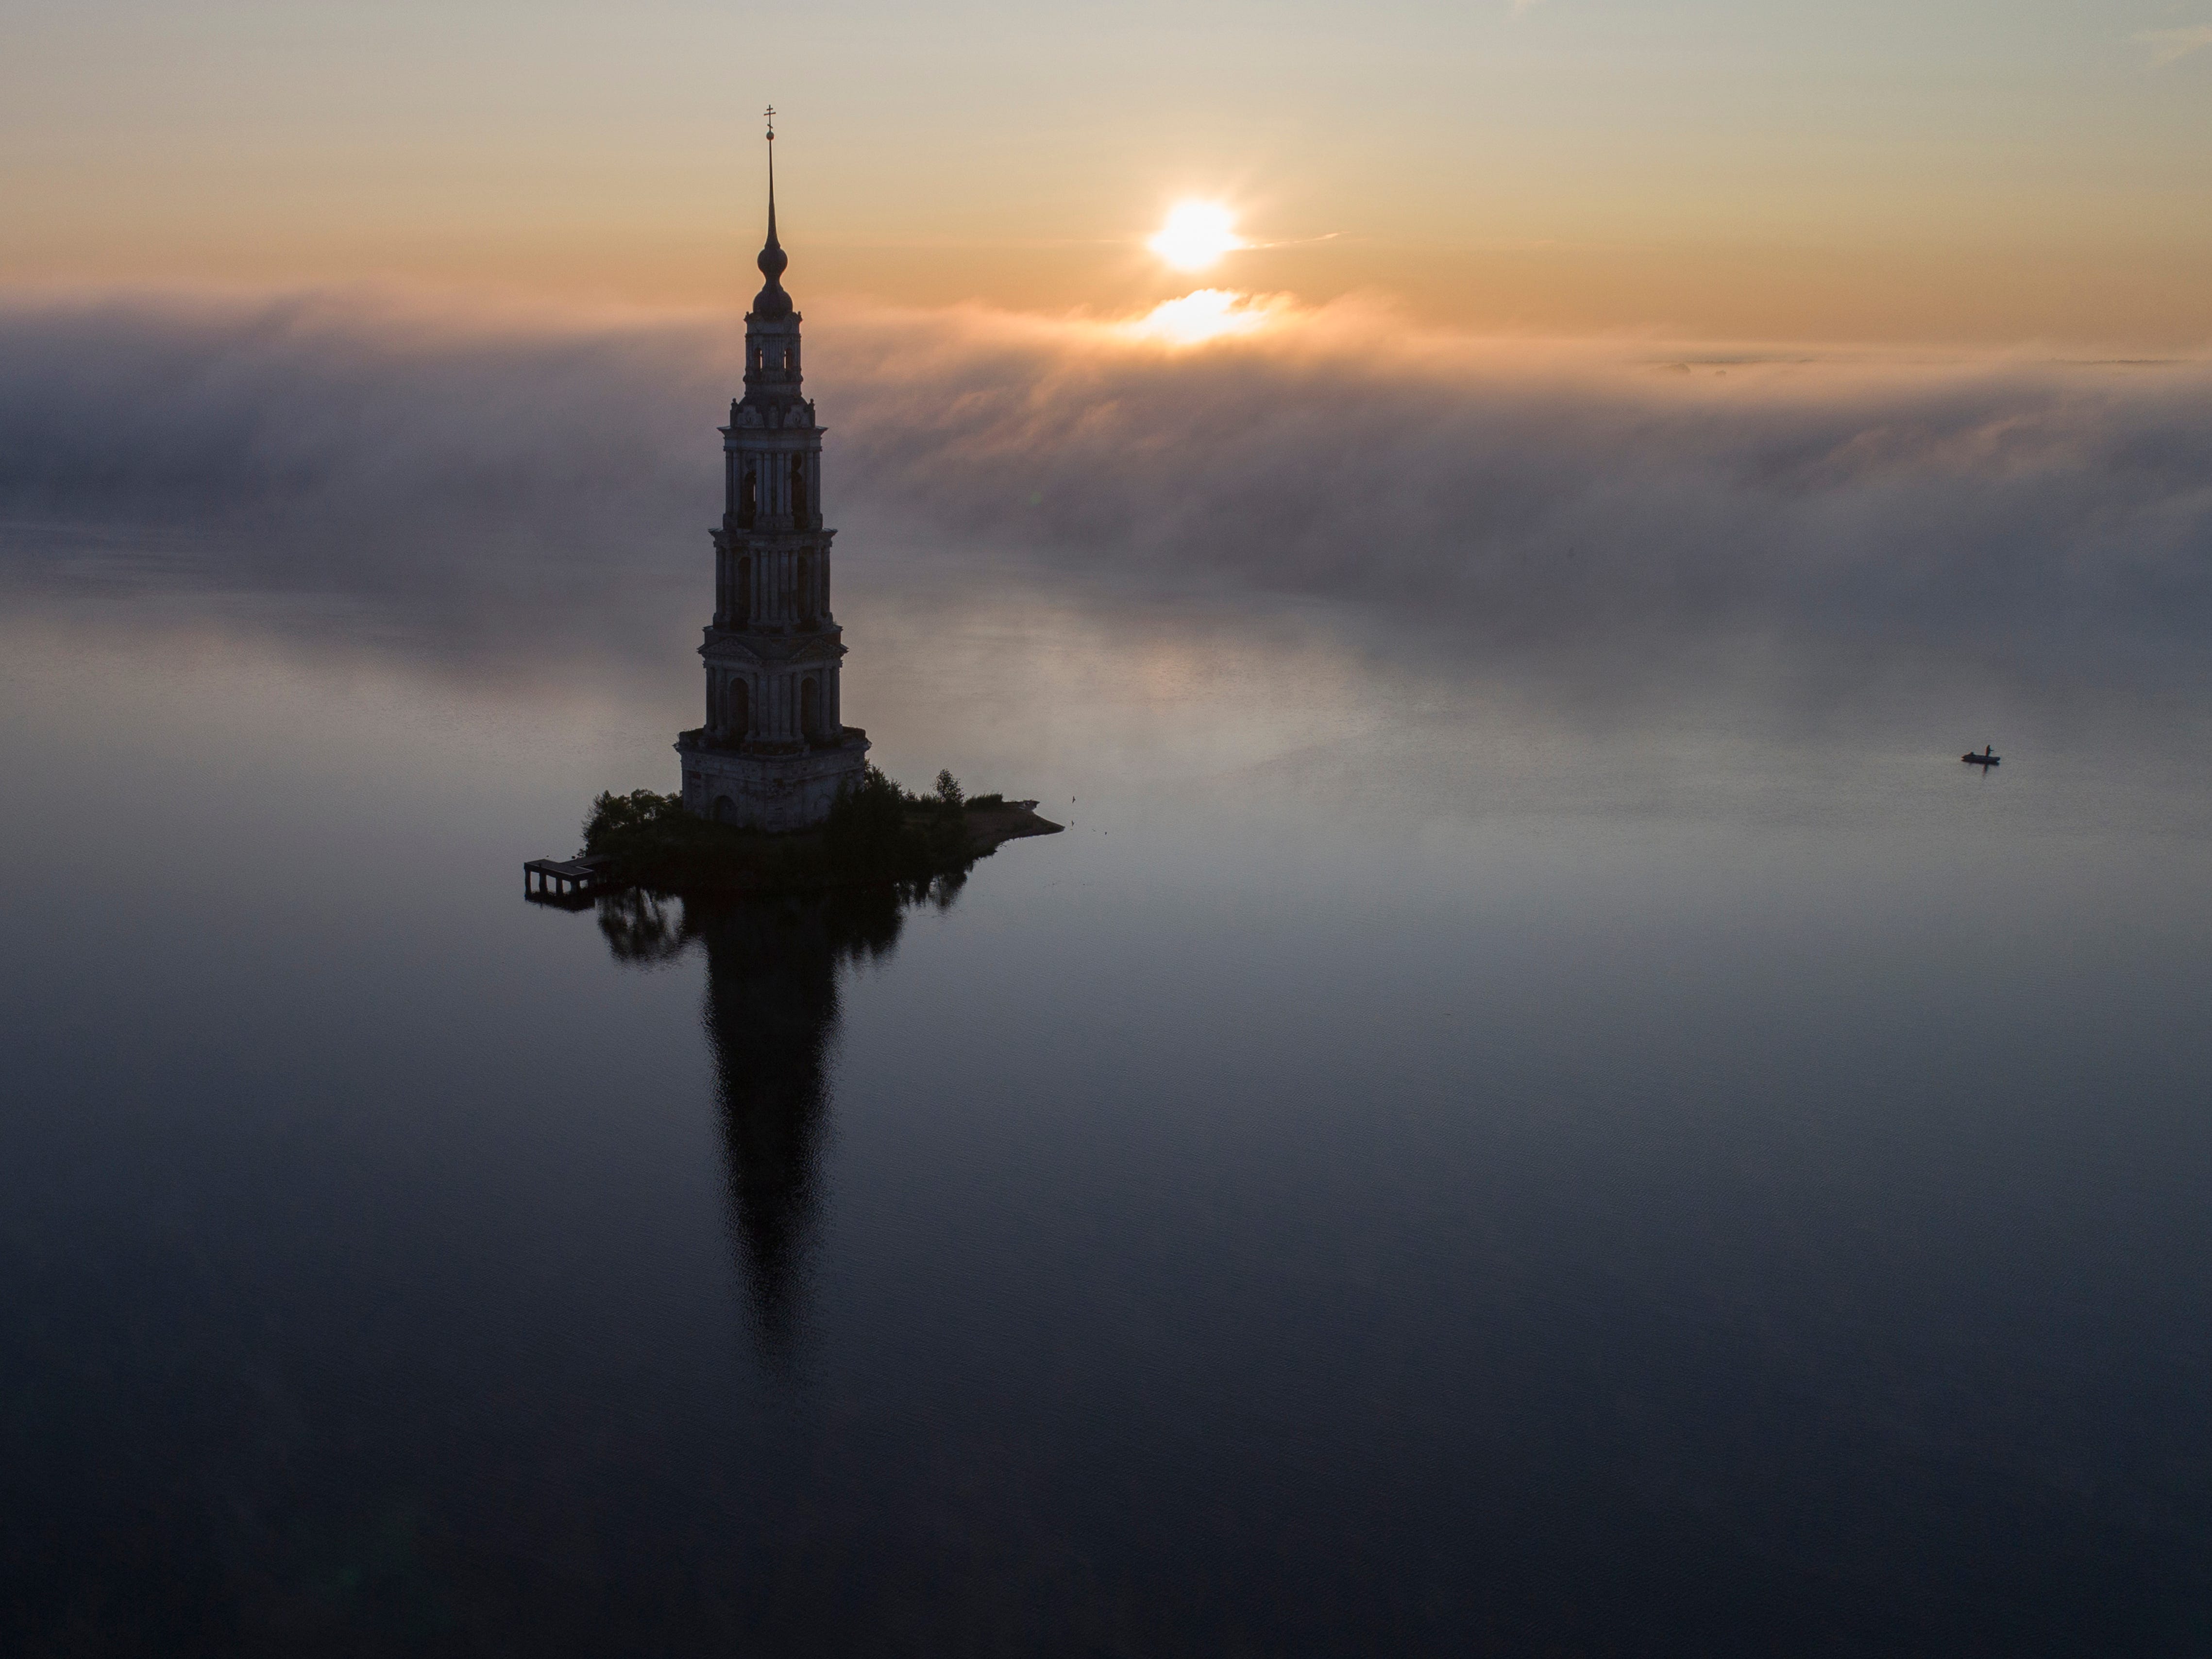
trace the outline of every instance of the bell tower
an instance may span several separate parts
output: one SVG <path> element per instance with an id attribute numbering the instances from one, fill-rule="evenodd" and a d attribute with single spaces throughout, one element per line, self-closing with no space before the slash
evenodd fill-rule
<path id="1" fill-rule="evenodd" d="M 714 611 L 700 649 L 705 670 L 705 723 L 678 738 L 685 810 L 721 822 L 770 830 L 799 830 L 822 822 L 842 786 L 860 781 L 869 745 L 864 732 L 842 724 L 839 667 L 846 649 L 830 605 L 832 531 L 823 526 L 821 490 L 822 430 L 802 390 L 800 318 L 780 281 L 789 262 L 778 240 L 774 183 L 772 109 L 769 111 L 768 237 L 757 261 L 765 281 L 747 315 L 743 396 L 732 402 L 723 434 L 726 501 L 721 524 L 714 532 Z"/>

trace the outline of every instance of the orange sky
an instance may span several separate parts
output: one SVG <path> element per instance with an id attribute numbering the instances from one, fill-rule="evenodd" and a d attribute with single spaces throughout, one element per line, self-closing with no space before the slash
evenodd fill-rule
<path id="1" fill-rule="evenodd" d="M 1142 240 L 1179 197 L 1223 200 L 1261 248 L 1230 256 L 1206 282 L 1316 300 L 1373 289 L 1438 321 L 1546 331 L 1638 330 L 1735 337 L 2058 342 L 2118 349 L 2188 349 L 2212 340 L 2212 21 L 2163 0 L 2093 6 L 2052 0 L 1869 0 L 1850 8 L 1736 0 L 1544 0 L 1534 4 L 1074 5 L 1045 11 L 987 0 L 924 14 L 844 0 L 773 14 L 670 0 L 623 6 L 211 0 L 195 5 L 0 0 L 11 49 L 0 66 L 0 284 L 291 283 L 377 279 L 687 307 L 742 300 L 758 234 L 759 106 L 776 101 L 794 291 L 1125 313 L 1194 285 L 1146 253 Z"/>

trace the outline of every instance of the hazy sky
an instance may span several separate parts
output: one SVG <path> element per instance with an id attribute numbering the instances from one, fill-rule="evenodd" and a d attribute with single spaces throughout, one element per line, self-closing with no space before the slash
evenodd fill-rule
<path id="1" fill-rule="evenodd" d="M 1466 3 L 1024 3 L 986 0 L 926 8 L 834 0 L 790 5 L 483 1 L 0 0 L 0 284 L 216 283 L 257 287 L 388 277 L 657 306 L 742 300 L 759 222 L 760 106 L 775 103 L 795 290 L 1118 313 L 1190 288 L 1142 248 L 1172 201 L 1194 195 L 1230 203 L 1247 238 L 1286 245 L 1234 254 L 1205 280 L 1319 299 L 1359 288 L 1401 295 L 1418 313 L 1482 327 L 1644 329 L 1729 337 L 2061 341 L 2168 349 L 2212 337 L 2212 0 L 1474 0 Z"/>

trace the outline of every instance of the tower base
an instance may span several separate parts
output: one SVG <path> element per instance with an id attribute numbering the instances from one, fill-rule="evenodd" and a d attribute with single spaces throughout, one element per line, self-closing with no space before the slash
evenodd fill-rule
<path id="1" fill-rule="evenodd" d="M 682 800 L 685 811 L 713 821 L 774 832 L 808 830 L 823 823 L 842 787 L 860 784 L 870 745 L 863 730 L 846 726 L 839 738 L 804 746 L 756 744 L 728 746 L 715 744 L 700 729 L 683 733 L 676 743 L 683 769 Z"/>

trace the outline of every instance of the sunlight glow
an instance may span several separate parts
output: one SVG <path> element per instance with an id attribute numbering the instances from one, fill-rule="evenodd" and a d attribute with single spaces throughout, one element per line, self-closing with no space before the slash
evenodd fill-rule
<path id="1" fill-rule="evenodd" d="M 1194 345 L 1224 337 L 1250 334 L 1267 326 L 1281 297 L 1256 296 L 1228 290 L 1206 289 L 1163 302 L 1144 316 L 1121 325 L 1131 337 L 1175 345 Z"/>
<path id="2" fill-rule="evenodd" d="M 1218 204 L 1188 201 L 1176 204 L 1163 228 L 1146 246 L 1169 264 L 1183 270 L 1200 270 L 1215 264 L 1223 255 L 1248 246 L 1234 231 L 1231 211 Z"/>

